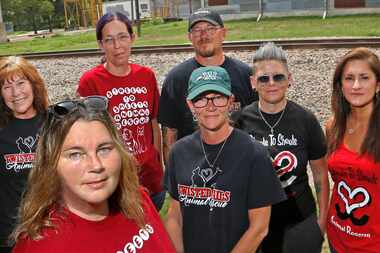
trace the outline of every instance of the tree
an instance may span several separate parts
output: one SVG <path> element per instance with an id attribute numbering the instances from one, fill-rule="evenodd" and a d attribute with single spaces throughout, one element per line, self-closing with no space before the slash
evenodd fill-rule
<path id="1" fill-rule="evenodd" d="M 33 29 L 36 35 L 39 27 L 40 27 L 44 20 L 47 20 L 49 24 L 49 30 L 53 30 L 52 29 L 51 19 L 55 11 L 55 8 L 51 0 L 1 0 L 2 5 L 3 9 L 4 20 L 13 22 L 15 26 L 31 28 Z"/>
<path id="2" fill-rule="evenodd" d="M 46 17 L 48 21 L 49 27 L 49 32 L 52 32 L 52 16 L 55 10 L 54 6 L 50 1 L 46 0 L 45 0 L 41 2 L 40 9 L 40 13 L 42 17 Z"/>

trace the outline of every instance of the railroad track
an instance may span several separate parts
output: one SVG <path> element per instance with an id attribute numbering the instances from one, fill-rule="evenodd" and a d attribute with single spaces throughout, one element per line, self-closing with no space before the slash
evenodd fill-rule
<path id="1" fill-rule="evenodd" d="M 222 45 L 226 51 L 231 50 L 255 50 L 264 42 L 272 41 L 286 49 L 309 48 L 307 49 L 318 48 L 343 48 L 366 47 L 371 47 L 380 48 L 380 37 L 376 37 L 374 38 L 338 38 L 316 39 L 293 39 L 267 40 L 226 42 Z M 24 57 L 30 59 L 43 58 L 72 57 L 99 56 L 103 54 L 99 49 L 84 49 L 80 50 L 58 51 L 34 53 L 23 54 Z M 132 48 L 133 54 L 162 53 L 171 53 L 192 51 L 193 49 L 190 44 L 182 44 L 178 45 L 147 46 L 136 46 Z"/>

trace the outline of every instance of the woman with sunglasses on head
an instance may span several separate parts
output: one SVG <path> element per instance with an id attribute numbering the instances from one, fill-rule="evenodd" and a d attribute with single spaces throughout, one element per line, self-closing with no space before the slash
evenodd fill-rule
<path id="1" fill-rule="evenodd" d="M 239 127 L 249 133 L 252 137 L 268 147 L 271 154 L 273 165 L 287 195 L 287 200 L 273 206 L 268 236 L 262 241 L 262 253 L 283 253 L 306 252 L 313 253 L 320 252 L 323 241 L 329 197 L 329 186 L 326 159 L 325 161 L 326 147 L 324 134 L 315 116 L 309 111 L 294 102 L 287 99 L 286 94 L 292 80 L 288 67 L 285 52 L 273 43 L 267 43 L 260 47 L 253 56 L 253 75 L 251 79 L 252 86 L 256 89 L 259 95 L 259 101 L 253 103 L 244 109 L 238 121 Z M 307 171 L 307 164 L 310 164 L 314 182 L 319 209 L 319 216 L 316 215 L 316 206 L 312 191 L 310 187 Z"/>
<path id="2" fill-rule="evenodd" d="M 110 116 L 107 111 L 107 98 L 99 96 L 90 96 L 84 99 L 64 101 L 49 107 L 47 120 L 40 133 L 35 165 L 30 174 L 25 195 L 21 203 L 19 215 L 19 223 L 13 234 L 16 244 L 13 253 L 43 253 L 53 252 L 57 253 L 76 252 L 151 252 L 166 253 L 175 252 L 168 236 L 161 222 L 158 214 L 148 196 L 138 183 L 137 170 L 133 159 L 125 150 L 122 142 Z"/>
<path id="3" fill-rule="evenodd" d="M 37 143 L 38 131 L 43 121 L 48 102 L 47 92 L 43 81 L 35 67 L 23 58 L 11 56 L 0 59 L 0 87 L 1 91 L 0 102 L 0 204 L 0 252 L 4 253 L 11 252 L 11 243 L 8 239 L 8 237 L 14 227 L 16 221 L 17 211 L 22 193 L 24 190 L 28 174 L 33 165 Z"/>
<path id="4" fill-rule="evenodd" d="M 380 192 L 379 180 L 380 176 L 380 100 L 379 96 L 380 88 L 380 61 L 377 55 L 366 48 L 357 48 L 348 52 L 338 63 L 334 73 L 331 99 L 333 115 L 326 125 L 328 152 L 328 165 L 334 184 L 327 220 L 327 234 L 332 253 L 372 253 L 379 252 L 380 242 L 380 217 L 379 213 L 380 203 L 377 199 Z"/>
<path id="5" fill-rule="evenodd" d="M 164 201 L 165 195 L 162 185 L 163 170 L 161 152 L 161 132 L 157 122 L 157 118 L 159 98 L 159 92 L 155 76 L 151 69 L 135 64 L 129 62 L 132 45 L 135 39 L 131 23 L 125 15 L 118 13 L 108 13 L 101 17 L 96 26 L 96 35 L 99 46 L 105 54 L 105 62 L 95 67 L 86 73 L 81 77 L 77 91 L 80 96 L 84 97 L 92 95 L 99 95 L 106 96 L 109 100 L 110 105 L 109 110 L 114 119 L 117 128 L 123 137 L 124 143 L 129 152 L 136 157 L 140 167 L 139 174 L 141 184 L 149 190 L 149 193 L 158 210 L 160 209 Z"/>

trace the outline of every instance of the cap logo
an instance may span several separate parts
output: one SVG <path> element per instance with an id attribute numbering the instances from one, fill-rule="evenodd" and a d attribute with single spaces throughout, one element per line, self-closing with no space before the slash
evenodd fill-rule
<path id="1" fill-rule="evenodd" d="M 209 72 L 204 72 L 198 77 L 197 77 L 196 81 L 203 80 L 207 81 L 208 80 L 217 80 L 217 75 L 218 73 L 214 71 L 207 71 Z"/>
<path id="2" fill-rule="evenodd" d="M 208 10 L 199 10 L 195 12 L 193 13 L 195 14 L 208 14 L 211 12 Z"/>

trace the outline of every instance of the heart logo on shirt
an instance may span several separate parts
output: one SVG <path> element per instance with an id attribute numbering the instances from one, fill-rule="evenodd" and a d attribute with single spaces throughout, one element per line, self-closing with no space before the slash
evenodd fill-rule
<path id="1" fill-rule="evenodd" d="M 345 204 L 345 206 L 347 214 L 351 214 L 355 209 L 363 207 L 367 205 L 370 201 L 370 196 L 366 189 L 362 187 L 357 187 L 352 190 L 344 181 L 340 181 L 337 188 L 338 192 L 339 195 Z M 363 195 L 364 199 L 358 202 L 354 202 L 355 199 L 359 194 Z M 345 195 L 342 191 L 344 189 L 348 194 L 349 200 L 347 199 Z M 350 204 L 349 201 L 353 202 L 355 203 Z"/>
<path id="2" fill-rule="evenodd" d="M 201 177 L 203 177 L 206 183 L 207 182 L 213 177 L 213 172 L 211 168 L 205 168 L 207 169 L 202 169 L 200 172 Z"/>
<path id="3" fill-rule="evenodd" d="M 273 162 L 274 167 L 277 169 L 277 175 L 280 177 L 287 173 L 291 172 L 295 168 L 297 167 L 297 159 L 294 154 L 288 151 L 283 151 L 279 153 L 278 153 L 274 159 Z"/>
<path id="4" fill-rule="evenodd" d="M 32 149 L 35 143 L 35 139 L 31 136 L 24 138 L 24 144 L 28 146 L 30 150 L 31 149 Z"/>

